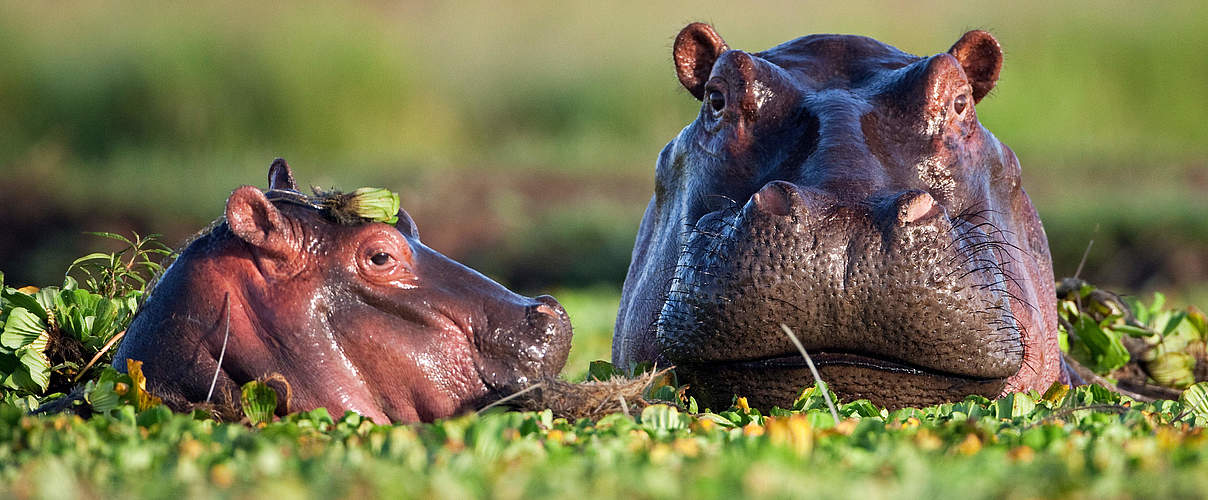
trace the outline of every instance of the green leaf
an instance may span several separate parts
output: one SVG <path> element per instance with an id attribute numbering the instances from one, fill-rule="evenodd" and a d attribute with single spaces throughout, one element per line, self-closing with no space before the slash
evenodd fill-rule
<path id="1" fill-rule="evenodd" d="M 37 315 L 22 307 L 18 307 L 10 310 L 3 332 L 0 336 L 0 344 L 6 348 L 14 350 L 36 343 L 41 339 L 41 349 L 44 349 L 49 337 L 45 323 L 39 319 Z"/>
<path id="2" fill-rule="evenodd" d="M 47 322 L 47 310 L 39 302 L 34 295 L 22 293 L 12 289 L 8 289 L 3 295 L 7 303 L 6 306 L 12 310 L 19 308 L 24 309 L 34 314 L 43 322 Z"/>
<path id="3" fill-rule="evenodd" d="M 1083 363 L 1089 365 L 1096 373 L 1105 374 L 1122 366 L 1130 360 L 1130 355 L 1123 345 L 1119 335 L 1110 330 L 1101 328 L 1089 315 L 1082 314 L 1074 324 L 1077 342 L 1086 348 L 1085 353 L 1071 345 L 1071 352 L 1076 358 L 1084 356 L 1090 359 L 1078 359 Z"/>
<path id="4" fill-rule="evenodd" d="M 602 360 L 597 360 L 589 363 L 589 367 L 587 380 L 605 381 L 609 380 L 615 375 L 622 375 L 616 372 L 614 367 L 610 362 Z"/>
<path id="5" fill-rule="evenodd" d="M 1023 417 L 1028 415 L 1036 408 L 1036 399 L 1025 393 L 1013 393 L 999 399 L 996 403 L 997 417 L 1002 418 L 1010 418 Z"/>
<path id="6" fill-rule="evenodd" d="M 270 385 L 258 381 L 252 381 L 243 385 L 241 391 L 241 401 L 243 413 L 253 425 L 271 422 L 277 406 L 277 393 Z"/>
<path id="7" fill-rule="evenodd" d="M 841 405 L 838 409 L 840 416 L 844 418 L 855 416 L 866 417 L 877 417 L 881 416 L 881 409 L 872 404 L 868 399 L 861 399 Z"/>
<path id="8" fill-rule="evenodd" d="M 1119 324 L 1109 327 L 1114 331 L 1126 334 L 1133 337 L 1148 337 L 1156 334 L 1156 332 L 1148 329 L 1125 324 Z"/>
<path id="9" fill-rule="evenodd" d="M 673 406 L 662 404 L 648 405 L 642 412 L 640 419 L 641 424 L 646 428 L 653 431 L 671 431 L 679 429 L 686 428 L 688 424 L 687 419 L 679 413 L 678 409 Z"/>
<path id="10" fill-rule="evenodd" d="M 42 350 L 37 349 L 35 343 L 18 350 L 16 354 L 19 358 L 25 369 L 24 373 L 28 376 L 29 381 L 39 389 L 39 393 L 44 391 L 48 388 L 50 373 L 50 362 Z M 26 385 L 25 389 L 33 391 L 35 389 Z M 45 344 L 43 341 L 40 348 L 45 349 Z"/>
<path id="11" fill-rule="evenodd" d="M 73 268 L 83 263 L 96 260 L 104 261 L 108 263 L 111 259 L 111 255 L 106 253 L 95 252 L 76 259 L 68 266 L 69 271 Z"/>
<path id="12" fill-rule="evenodd" d="M 1150 317 L 1150 309 L 1143 304 L 1138 298 L 1131 296 L 1122 296 L 1121 299 L 1129 308 L 1133 313 L 1136 320 L 1143 325 L 1148 325 Z"/>
<path id="13" fill-rule="evenodd" d="M 1195 382 L 1194 371 L 1196 360 L 1192 355 L 1184 352 L 1166 352 L 1147 364 L 1148 371 L 1155 381 L 1166 387 L 1183 388 L 1190 386 Z"/>
<path id="14" fill-rule="evenodd" d="M 1186 321 L 1191 324 L 1194 329 L 1198 332 L 1201 340 L 1208 341 L 1208 317 L 1205 316 L 1204 312 L 1193 306 L 1189 306 L 1188 308 Z"/>
<path id="15" fill-rule="evenodd" d="M 116 383 L 111 380 L 100 382 L 90 381 L 85 390 L 85 400 L 91 405 L 93 410 L 102 413 L 106 413 L 118 407 L 121 403 L 121 396 L 115 391 Z"/>
<path id="16" fill-rule="evenodd" d="M 1189 387 L 1180 395 L 1179 400 L 1182 403 L 1198 417 L 1202 419 L 1208 419 L 1208 382 L 1199 382 Z"/>
<path id="17" fill-rule="evenodd" d="M 383 188 L 376 188 L 364 187 L 353 191 L 349 206 L 353 213 L 363 218 L 389 224 L 396 224 L 398 219 L 397 215 L 400 209 L 400 199 L 398 194 Z"/>

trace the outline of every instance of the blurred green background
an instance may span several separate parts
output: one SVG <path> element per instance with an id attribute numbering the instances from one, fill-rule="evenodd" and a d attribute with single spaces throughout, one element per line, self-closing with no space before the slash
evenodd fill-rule
<path id="1" fill-rule="evenodd" d="M 990 29 L 1005 47 L 1006 63 L 997 90 L 977 110 L 984 124 L 1016 151 L 1024 166 L 1024 182 L 1046 224 L 1058 276 L 1073 275 L 1090 240 L 1095 240 L 1081 275 L 1105 287 L 1136 293 L 1162 290 L 1179 302 L 1208 302 L 1208 2 L 838 2 L 696 2 L 685 6 L 664 2 L 296 2 L 276 7 L 246 2 L 0 2 L 0 265 L 10 283 L 55 284 L 72 258 L 107 246 L 104 240 L 81 235 L 81 231 L 158 232 L 174 245 L 220 214 L 228 192 L 242 183 L 262 186 L 269 161 L 285 156 L 301 183 L 343 187 L 384 186 L 400 191 L 427 244 L 525 292 L 552 291 L 565 299 L 585 344 L 576 343 L 576 358 L 607 357 L 607 337 L 638 221 L 651 192 L 654 159 L 661 146 L 696 115 L 699 104 L 680 88 L 671 66 L 670 45 L 678 29 L 693 20 L 711 21 L 732 47 L 757 51 L 810 32 L 867 34 L 918 55 L 945 51 L 966 29 Z"/>

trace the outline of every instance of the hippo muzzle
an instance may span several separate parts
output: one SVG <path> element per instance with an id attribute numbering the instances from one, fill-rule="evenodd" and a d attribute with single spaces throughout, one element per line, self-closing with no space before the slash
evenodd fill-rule
<path id="1" fill-rule="evenodd" d="M 783 326 L 794 332 L 819 367 L 822 378 L 845 399 L 865 398 L 890 407 L 937 403 L 976 394 L 992 397 L 1013 390 L 1044 389 L 1055 380 L 1059 364 L 1051 261 L 1040 220 L 1021 186 L 1019 164 L 1013 153 L 978 122 L 973 106 L 993 88 L 1002 60 L 997 42 L 983 31 L 969 32 L 946 53 L 919 58 L 863 36 L 810 35 L 755 54 L 730 49 L 709 25 L 692 24 L 677 36 L 674 53 L 679 80 L 702 104 L 700 116 L 663 149 L 657 165 L 655 192 L 641 225 L 623 295 L 613 345 L 614 362 L 622 364 L 646 360 L 673 366 L 705 406 L 726 406 L 734 394 L 748 397 L 753 404 L 786 406 L 813 378 Z"/>
<path id="2" fill-rule="evenodd" d="M 1012 312 L 1006 277 L 996 254 L 997 245 L 976 217 L 951 217 L 924 191 L 908 191 L 882 203 L 842 205 L 825 195 L 777 180 L 760 190 L 743 207 L 707 214 L 696 225 L 677 263 L 677 272 L 659 315 L 656 334 L 661 355 L 680 368 L 686 378 L 709 387 L 762 372 L 762 379 L 809 380 L 804 360 L 779 325 L 788 326 L 811 351 L 813 360 L 823 368 L 823 377 L 848 397 L 877 399 L 882 402 L 958 399 L 968 394 L 997 395 L 1023 362 L 1022 328 Z M 889 394 L 878 394 L 859 382 L 880 372 L 892 373 L 896 382 Z M 747 391 L 742 394 L 763 400 L 763 394 Z"/>

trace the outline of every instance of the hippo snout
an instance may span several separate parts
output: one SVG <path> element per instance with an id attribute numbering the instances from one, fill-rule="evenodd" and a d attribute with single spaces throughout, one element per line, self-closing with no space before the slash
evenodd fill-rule
<path id="1" fill-rule="evenodd" d="M 556 376 L 565 365 L 569 352 L 572 333 L 569 317 L 563 306 L 551 296 L 545 295 L 527 300 L 516 309 L 521 313 L 517 316 L 496 312 L 493 316 L 500 319 L 498 323 L 479 335 L 479 349 L 483 380 L 497 392 L 513 392 L 529 386 L 547 376 Z M 508 320 L 501 319 L 509 316 L 514 319 Z"/>

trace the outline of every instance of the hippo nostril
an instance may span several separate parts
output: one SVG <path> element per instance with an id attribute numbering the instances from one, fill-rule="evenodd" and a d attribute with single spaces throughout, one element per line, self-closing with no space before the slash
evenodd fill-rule
<path id="1" fill-rule="evenodd" d="M 909 191 L 899 197 L 897 201 L 897 217 L 899 225 L 906 225 L 933 216 L 939 212 L 939 207 L 932 196 L 928 193 L 924 191 Z"/>
<path id="2" fill-rule="evenodd" d="M 554 308 L 544 304 L 539 305 L 535 306 L 534 310 L 539 313 L 544 314 L 556 318 L 558 317 L 558 314 Z"/>
<path id="3" fill-rule="evenodd" d="M 532 319 L 545 321 L 555 325 L 563 323 L 569 323 L 568 316 L 565 310 L 557 300 L 548 295 L 543 295 L 535 298 L 537 304 L 528 306 L 528 316 Z"/>
<path id="4" fill-rule="evenodd" d="M 794 201 L 792 194 L 793 186 L 787 182 L 781 181 L 773 181 L 764 186 L 760 191 L 754 194 L 751 199 L 757 209 L 763 212 L 777 216 L 788 216 Z"/>

